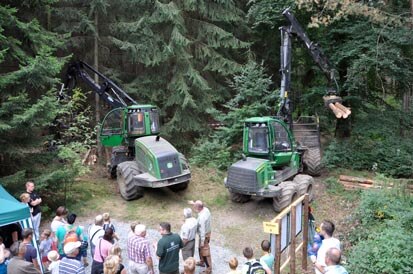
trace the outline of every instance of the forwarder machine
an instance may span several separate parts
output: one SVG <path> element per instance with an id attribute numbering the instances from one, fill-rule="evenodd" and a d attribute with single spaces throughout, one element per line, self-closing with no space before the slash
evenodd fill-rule
<path id="1" fill-rule="evenodd" d="M 297 37 L 303 41 L 310 54 L 329 81 L 329 86 L 323 99 L 326 106 L 332 110 L 337 118 L 346 118 L 351 114 L 351 110 L 341 104 L 342 100 L 337 94 L 337 89 L 331 88 L 333 83 L 338 87 L 334 71 L 319 46 L 311 41 L 289 9 L 283 12 L 284 17 L 289 21 L 289 25 L 280 28 L 282 42 L 281 49 L 281 70 L 280 103 L 278 112 L 276 117 L 254 117 L 245 120 L 243 131 L 243 159 L 231 165 L 228 171 L 228 175 L 225 179 L 225 185 L 228 189 L 232 201 L 241 203 L 246 202 L 253 196 L 272 198 L 274 211 L 279 212 L 286 207 L 300 195 L 308 193 L 311 200 L 314 180 L 312 176 L 320 176 L 321 168 L 321 154 L 318 118 L 314 117 L 300 117 L 295 123 L 292 118 L 293 107 L 289 95 L 291 84 L 291 46 L 293 37 Z"/>
<path id="2" fill-rule="evenodd" d="M 112 178 L 117 178 L 121 196 L 126 200 L 136 199 L 143 196 L 143 188 L 155 188 L 168 187 L 175 192 L 187 188 L 191 175 L 187 159 L 171 144 L 160 136 L 159 111 L 157 107 L 149 104 L 139 104 L 124 91 L 112 81 L 86 63 L 79 61 L 70 65 L 67 71 L 65 81 L 62 90 L 71 90 L 77 85 L 77 79 L 83 80 L 93 91 L 97 93 L 104 102 L 111 107 L 111 111 L 107 113 L 102 122 L 100 130 L 100 141 L 103 146 L 112 148 L 111 158 L 108 168 Z M 100 84 L 94 81 L 90 73 L 99 76 Z"/>

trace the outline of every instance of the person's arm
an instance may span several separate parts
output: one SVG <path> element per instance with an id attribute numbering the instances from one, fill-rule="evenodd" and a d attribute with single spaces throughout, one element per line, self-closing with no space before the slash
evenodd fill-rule
<path id="1" fill-rule="evenodd" d="M 204 243 L 206 234 L 205 221 L 203 217 L 204 216 L 200 216 L 198 223 L 199 227 L 200 242 L 199 245 L 200 247 L 204 246 Z"/>
<path id="2" fill-rule="evenodd" d="M 155 251 L 157 256 L 158 256 L 159 259 L 164 256 L 163 248 L 160 246 L 159 241 L 158 242 L 156 247 L 156 251 Z"/>
<path id="3" fill-rule="evenodd" d="M 322 273 L 324 273 L 325 269 L 324 268 L 326 267 L 317 262 L 315 262 L 314 265 L 314 267 L 320 271 Z"/>
<path id="4" fill-rule="evenodd" d="M 5 248 L 4 244 L 1 244 L 0 247 L 0 264 L 1 264 L 3 263 L 5 259 L 4 252 Z"/>
<path id="5" fill-rule="evenodd" d="M 272 271 L 271 270 L 263 259 L 260 259 L 260 262 L 264 269 L 266 273 L 267 274 L 272 274 Z"/>
<path id="6" fill-rule="evenodd" d="M 39 197 L 34 200 L 31 200 L 30 203 L 31 206 L 35 206 L 39 205 L 42 201 L 43 200 Z"/>

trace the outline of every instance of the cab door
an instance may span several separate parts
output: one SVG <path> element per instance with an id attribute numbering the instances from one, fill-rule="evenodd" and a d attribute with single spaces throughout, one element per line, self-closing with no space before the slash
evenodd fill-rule
<path id="1" fill-rule="evenodd" d="M 123 120 L 124 120 L 124 108 L 118 108 L 113 110 L 112 110 L 105 116 L 101 126 L 100 135 L 100 140 L 102 145 L 110 147 L 123 145 L 125 137 L 125 132 L 123 128 L 124 126 Z"/>
<path id="2" fill-rule="evenodd" d="M 275 157 L 277 165 L 286 165 L 290 162 L 292 155 L 292 151 L 293 143 L 286 125 L 278 121 L 274 121 L 271 123 L 273 132 L 272 149 L 275 154 Z"/>

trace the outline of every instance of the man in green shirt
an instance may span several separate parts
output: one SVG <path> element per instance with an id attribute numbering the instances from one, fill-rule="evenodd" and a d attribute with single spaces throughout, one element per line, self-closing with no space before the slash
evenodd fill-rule
<path id="1" fill-rule="evenodd" d="M 171 232 L 171 227 L 170 223 L 162 222 L 159 229 L 162 237 L 158 242 L 157 247 L 156 254 L 159 258 L 159 268 L 160 274 L 179 274 L 179 252 L 183 245 L 182 240 L 179 235 Z"/>

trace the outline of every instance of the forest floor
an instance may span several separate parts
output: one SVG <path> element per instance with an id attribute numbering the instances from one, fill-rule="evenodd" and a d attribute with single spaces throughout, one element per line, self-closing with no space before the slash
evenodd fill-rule
<path id="1" fill-rule="evenodd" d="M 236 204 L 230 201 L 228 192 L 224 186 L 223 181 L 226 174 L 207 168 L 192 168 L 192 179 L 187 189 L 180 192 L 172 192 L 168 188 L 156 189 L 145 189 L 145 194 L 143 198 L 132 201 L 123 200 L 117 190 L 116 180 L 108 179 L 104 168 L 95 166 L 89 174 L 77 180 L 71 188 L 71 193 L 75 196 L 69 198 L 78 201 L 70 209 L 76 211 L 81 218 L 81 223 L 92 223 L 95 215 L 109 211 L 113 219 L 127 224 L 136 221 L 146 224 L 148 228 L 156 230 L 160 221 L 167 221 L 171 223 L 173 232 L 178 232 L 183 222 L 183 208 L 188 207 L 188 200 L 202 200 L 210 208 L 212 215 L 212 245 L 216 245 L 230 251 L 242 261 L 242 249 L 246 246 L 251 246 L 256 252 L 255 257 L 261 256 L 260 244 L 263 239 L 268 239 L 270 235 L 263 233 L 262 222 L 271 220 L 278 214 L 272 210 L 272 200 L 255 198 L 244 204 Z M 324 219 L 332 220 L 336 225 L 336 231 L 335 236 L 341 239 L 345 255 L 348 244 L 347 237 L 352 228 L 352 214 L 356 207 L 358 199 L 358 192 L 347 192 L 334 182 L 334 175 L 324 174 L 322 176 L 315 178 L 314 194 L 315 200 L 311 203 L 317 226 Z M 227 261 L 230 259 L 220 255 L 215 260 Z M 298 260 L 297 265 L 301 265 Z"/>

